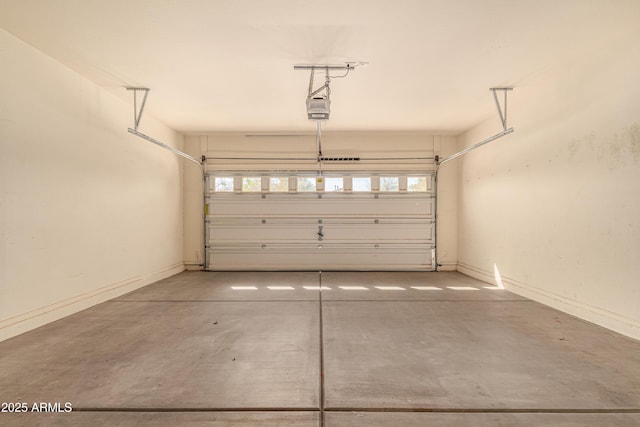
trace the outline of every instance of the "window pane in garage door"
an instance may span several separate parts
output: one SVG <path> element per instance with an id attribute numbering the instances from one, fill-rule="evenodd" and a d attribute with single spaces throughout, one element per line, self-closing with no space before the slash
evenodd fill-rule
<path id="1" fill-rule="evenodd" d="M 371 178 L 369 177 L 354 177 L 352 180 L 352 191 L 359 192 L 370 192 L 371 190 Z"/>
<path id="2" fill-rule="evenodd" d="M 312 192 L 316 191 L 316 181 L 315 177 L 298 177 L 297 182 L 297 190 L 300 192 Z"/>
<path id="3" fill-rule="evenodd" d="M 215 191 L 218 192 L 233 192 L 234 190 L 234 178 L 232 177 L 215 177 Z"/>
<path id="4" fill-rule="evenodd" d="M 270 179 L 269 186 L 269 190 L 272 192 L 287 192 L 289 189 L 289 178 L 287 177 L 271 177 Z"/>
<path id="5" fill-rule="evenodd" d="M 259 177 L 243 177 L 242 180 L 242 191 L 245 192 L 260 192 L 261 190 L 261 178 Z"/>
<path id="6" fill-rule="evenodd" d="M 380 191 L 399 191 L 399 178 L 397 177 L 380 177 Z"/>
<path id="7" fill-rule="evenodd" d="M 340 192 L 344 191 L 343 177 L 328 177 L 326 178 L 325 179 L 325 192 Z"/>
<path id="8" fill-rule="evenodd" d="M 407 191 L 412 192 L 427 192 L 427 177 L 407 177 Z"/>

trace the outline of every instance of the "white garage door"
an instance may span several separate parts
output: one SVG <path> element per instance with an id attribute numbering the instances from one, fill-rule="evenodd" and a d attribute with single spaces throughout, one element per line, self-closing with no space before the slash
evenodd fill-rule
<path id="1" fill-rule="evenodd" d="M 206 240 L 209 270 L 435 270 L 435 196 L 432 172 L 354 171 L 333 171 L 319 175 L 311 172 L 237 171 L 208 170 L 207 174 L 206 211 Z"/>

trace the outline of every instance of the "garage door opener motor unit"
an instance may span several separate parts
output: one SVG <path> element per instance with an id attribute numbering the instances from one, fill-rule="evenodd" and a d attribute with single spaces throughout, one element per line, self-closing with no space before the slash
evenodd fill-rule
<path id="1" fill-rule="evenodd" d="M 331 78 L 339 78 L 346 77 L 352 69 L 357 66 L 366 64 L 361 62 L 348 62 L 343 65 L 295 65 L 293 70 L 310 70 L 310 77 L 308 93 L 306 100 L 307 115 L 309 120 L 320 121 L 325 121 L 329 119 L 330 115 L 330 96 L 331 92 L 330 85 Z M 316 71 L 325 71 L 325 81 L 323 85 L 314 90 L 314 78 Z M 331 76 L 329 71 L 344 71 L 344 75 Z"/>

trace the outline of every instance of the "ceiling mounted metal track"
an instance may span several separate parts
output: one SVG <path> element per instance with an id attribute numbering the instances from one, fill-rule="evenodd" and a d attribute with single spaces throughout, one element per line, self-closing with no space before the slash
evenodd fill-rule
<path id="1" fill-rule="evenodd" d="M 325 162 L 358 162 L 361 160 L 360 157 L 356 157 L 352 156 L 351 157 L 341 156 L 323 156 L 319 158 L 319 160 Z"/>
<path id="2" fill-rule="evenodd" d="M 345 64 L 333 65 L 304 64 L 300 65 L 294 65 L 294 70 L 309 70 L 313 71 L 317 70 L 326 71 L 344 71 L 354 69 L 359 66 L 366 65 L 366 62 L 346 62 Z"/>
<path id="3" fill-rule="evenodd" d="M 513 87 L 495 87 L 489 89 L 493 94 L 499 116 L 503 129 L 502 131 L 488 138 L 462 150 L 447 157 L 442 159 L 437 159 L 437 167 L 438 167 L 447 162 L 470 152 L 501 137 L 514 132 L 514 127 L 507 128 L 507 96 L 508 92 L 512 91 Z M 503 92 L 504 96 L 503 106 L 504 104 L 504 112 L 499 100 L 497 93 L 499 91 Z"/>
<path id="4" fill-rule="evenodd" d="M 309 70 L 313 71 L 318 70 L 323 70 L 327 71 L 334 70 L 346 70 L 354 67 L 349 64 L 343 65 L 294 65 L 294 70 Z"/>
<path id="5" fill-rule="evenodd" d="M 435 191 L 437 195 L 438 175 L 439 168 L 445 163 L 470 152 L 482 146 L 498 139 L 515 131 L 514 128 L 507 128 L 507 96 L 508 92 L 512 91 L 513 87 L 494 87 L 489 89 L 493 94 L 496 105 L 503 130 L 488 138 L 449 156 L 443 159 L 436 155 L 435 182 Z M 436 246 L 434 250 L 434 264 L 437 272 L 439 265 L 438 261 L 439 257 L 439 249 L 436 242 Z M 497 92 L 502 91 L 504 95 L 504 111 L 499 101 Z M 438 237 L 437 226 L 435 232 L 435 241 L 438 242 Z M 437 213 L 437 196 L 436 197 L 436 205 L 434 209 Z M 436 223 L 438 221 L 436 213 Z"/>
<path id="6" fill-rule="evenodd" d="M 147 97 L 150 89 L 143 87 L 126 87 L 126 90 L 133 91 L 134 97 L 134 128 L 128 128 L 128 132 L 165 149 L 188 160 L 197 164 L 200 168 L 202 179 L 203 203 L 203 269 L 206 270 L 207 262 L 206 231 L 204 224 L 206 221 L 206 194 L 206 178 L 204 162 L 205 158 L 203 157 L 202 162 L 194 157 L 158 140 L 139 131 L 138 130 L 146 102 Z M 138 109 L 138 92 L 144 93 L 139 111 Z"/>
<path id="7" fill-rule="evenodd" d="M 150 90 L 149 88 L 141 87 L 127 87 L 126 89 L 134 92 L 134 128 L 128 128 L 128 132 L 155 144 L 199 165 L 204 172 L 202 163 L 197 159 L 183 152 L 139 131 L 138 130 L 146 102 L 147 97 Z M 141 105 L 139 111 L 137 104 L 138 96 L 138 92 L 143 92 L 144 96 L 143 96 Z"/>

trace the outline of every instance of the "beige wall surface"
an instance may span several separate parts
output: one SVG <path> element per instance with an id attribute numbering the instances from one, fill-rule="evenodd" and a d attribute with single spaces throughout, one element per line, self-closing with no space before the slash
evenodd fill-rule
<path id="1" fill-rule="evenodd" d="M 481 148 L 456 161 L 460 163 L 459 188 L 459 271 L 492 281 L 502 281 L 507 288 L 632 337 L 640 338 L 640 86 L 640 50 L 638 46 L 640 32 L 637 28 L 632 34 L 617 34 L 606 44 L 591 47 L 588 55 L 564 58 L 554 68 L 530 83 L 516 87 L 510 96 L 509 118 L 515 133 Z M 497 114 L 495 118 L 460 136 L 461 147 L 468 146 L 501 129 Z"/>
<path id="2" fill-rule="evenodd" d="M 327 172 L 337 169 L 358 171 L 399 170 L 399 163 L 383 162 L 373 165 L 366 163 L 365 158 L 411 157 L 444 156 L 454 153 L 457 149 L 457 137 L 422 132 L 333 132 L 324 130 L 322 140 L 323 156 L 354 156 L 363 158 L 362 163 L 335 164 L 323 163 L 323 170 Z M 218 157 L 260 157 L 315 158 L 317 154 L 317 143 L 313 133 L 314 123 L 309 121 L 311 133 L 307 135 L 282 136 L 274 135 L 260 135 L 240 133 L 214 133 L 185 136 L 185 152 L 198 158 L 203 155 Z M 455 270 L 457 258 L 456 211 L 457 199 L 457 165 L 452 165 L 440 174 L 438 186 L 438 255 L 442 270 Z M 187 268 L 200 268 L 202 257 L 202 186 L 200 171 L 196 167 L 185 169 L 185 186 L 184 223 L 185 229 L 184 250 Z M 219 167 L 240 171 L 245 170 L 318 170 L 316 161 L 292 163 L 237 160 Z M 425 168 L 424 163 L 410 162 L 404 168 Z"/>
<path id="3" fill-rule="evenodd" d="M 182 238 L 182 160 L 126 132 L 132 126 L 133 106 L 109 93 L 0 29 L 0 190 L 0 340 L 7 338 L 180 271 L 183 267 Z M 181 146 L 182 137 L 154 120 L 148 114 L 142 119 L 141 129 L 175 146 Z"/>

